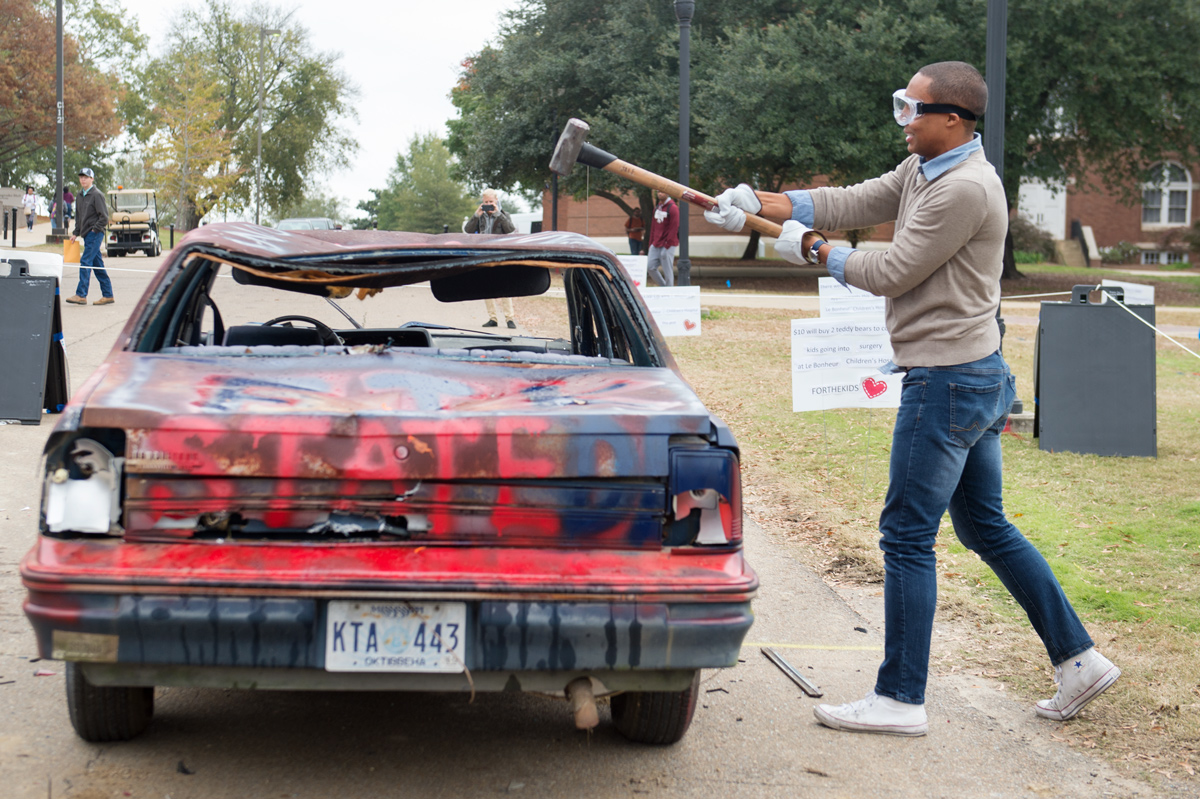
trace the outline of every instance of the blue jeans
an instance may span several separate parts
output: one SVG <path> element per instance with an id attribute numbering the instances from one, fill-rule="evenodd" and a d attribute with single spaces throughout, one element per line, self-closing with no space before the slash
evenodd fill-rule
<path id="1" fill-rule="evenodd" d="M 75 294 L 81 297 L 87 297 L 90 285 L 90 275 L 94 268 L 103 297 L 114 297 L 110 279 L 105 270 L 100 251 L 100 247 L 104 233 L 98 230 L 85 234 L 83 252 L 80 258 L 80 269 L 78 285 Z"/>
<path id="2" fill-rule="evenodd" d="M 885 657 L 878 674 L 875 693 L 903 702 L 923 705 L 937 593 L 935 543 L 941 518 L 948 508 L 959 541 L 980 556 L 1023 608 L 1056 665 L 1094 645 L 1043 556 L 1005 516 L 1002 503 L 1002 455 L 1000 438 L 1015 394 L 1015 381 L 999 352 L 980 360 L 955 366 L 911 368 L 904 379 L 891 452 L 889 486 L 880 522 L 885 568 Z"/>
<path id="3" fill-rule="evenodd" d="M 640 254 L 642 245 L 642 241 L 640 240 L 630 238 L 627 239 L 630 249 L 631 255 L 636 256 Z"/>

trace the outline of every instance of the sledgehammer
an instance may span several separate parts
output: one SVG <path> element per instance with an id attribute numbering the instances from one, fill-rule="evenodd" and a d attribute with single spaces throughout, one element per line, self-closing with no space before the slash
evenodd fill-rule
<path id="1" fill-rule="evenodd" d="M 617 157 L 586 142 L 587 135 L 590 129 L 588 123 L 576 118 L 570 118 L 567 123 L 558 141 L 550 163 L 551 171 L 564 176 L 568 175 L 576 162 L 592 167 L 612 172 L 636 183 L 662 192 L 677 200 L 685 201 L 707 210 L 716 209 L 716 201 L 709 196 L 617 158 Z M 783 232 L 781 226 L 759 216 L 747 213 L 745 227 L 776 238 Z"/>

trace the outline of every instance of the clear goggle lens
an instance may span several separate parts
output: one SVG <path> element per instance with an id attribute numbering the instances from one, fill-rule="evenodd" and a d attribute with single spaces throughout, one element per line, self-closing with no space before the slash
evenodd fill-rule
<path id="1" fill-rule="evenodd" d="M 918 101 L 906 95 L 904 89 L 898 89 L 893 94 L 893 110 L 895 119 L 898 124 L 902 126 L 909 125 L 918 115 Z"/>

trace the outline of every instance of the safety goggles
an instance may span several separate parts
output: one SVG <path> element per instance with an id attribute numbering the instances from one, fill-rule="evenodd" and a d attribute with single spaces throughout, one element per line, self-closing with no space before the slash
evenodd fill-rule
<path id="1" fill-rule="evenodd" d="M 898 89 L 893 94 L 893 107 L 895 120 L 900 126 L 905 126 L 913 122 L 917 117 L 927 113 L 938 113 L 955 114 L 964 119 L 973 121 L 977 119 L 975 113 L 956 105 L 936 103 L 925 103 L 905 95 L 905 89 Z"/>

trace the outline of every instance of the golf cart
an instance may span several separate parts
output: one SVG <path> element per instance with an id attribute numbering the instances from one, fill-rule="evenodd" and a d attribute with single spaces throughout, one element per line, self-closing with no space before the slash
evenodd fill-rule
<path id="1" fill-rule="evenodd" d="M 111 256 L 124 256 L 128 252 L 141 251 L 150 256 L 158 256 L 161 252 L 157 223 L 156 193 L 151 189 L 128 189 L 120 188 L 109 192 L 110 217 L 107 234 L 107 253 Z"/>

